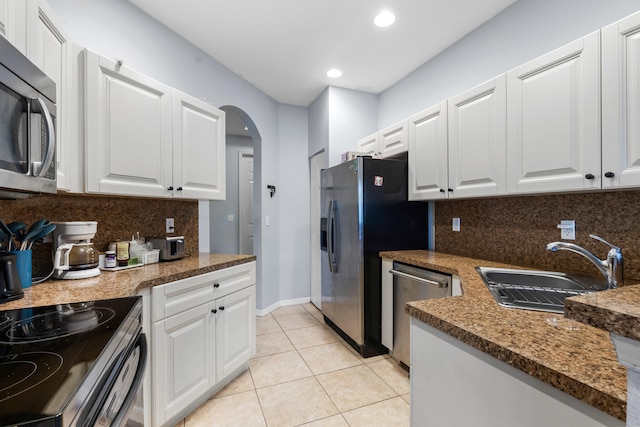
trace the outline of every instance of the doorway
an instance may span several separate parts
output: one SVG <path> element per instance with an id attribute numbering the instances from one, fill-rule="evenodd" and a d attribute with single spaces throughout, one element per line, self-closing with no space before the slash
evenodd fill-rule
<path id="1" fill-rule="evenodd" d="M 260 232 L 259 227 L 252 228 L 250 246 L 245 245 L 241 247 L 240 231 L 241 225 L 252 225 L 256 222 L 254 218 L 259 218 L 260 201 L 253 189 L 247 190 L 247 182 L 243 182 L 245 188 L 241 189 L 240 168 L 242 164 L 239 160 L 240 156 L 251 156 L 251 184 L 260 180 L 259 149 L 261 138 L 251 118 L 242 110 L 232 106 L 225 106 L 220 108 L 225 111 L 226 154 L 225 164 L 226 168 L 226 200 L 210 201 L 208 205 L 208 222 L 209 252 L 218 253 L 258 255 L 260 251 Z"/>
<path id="2" fill-rule="evenodd" d="M 254 233 L 253 210 L 254 174 L 254 160 L 253 151 L 238 151 L 238 203 L 239 253 L 244 254 L 254 254 Z"/>

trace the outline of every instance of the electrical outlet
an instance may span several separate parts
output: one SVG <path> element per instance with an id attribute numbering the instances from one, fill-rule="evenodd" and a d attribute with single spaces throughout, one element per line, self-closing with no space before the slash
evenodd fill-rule
<path id="1" fill-rule="evenodd" d="M 575 220 L 561 220 L 561 224 L 556 225 L 561 231 L 561 239 L 566 240 L 576 240 L 575 225 Z"/>
<path id="2" fill-rule="evenodd" d="M 174 222 L 174 218 L 166 218 L 166 233 L 172 233 L 175 231 Z"/>
<path id="3" fill-rule="evenodd" d="M 452 230 L 456 232 L 460 232 L 460 218 L 453 218 L 452 221 Z"/>

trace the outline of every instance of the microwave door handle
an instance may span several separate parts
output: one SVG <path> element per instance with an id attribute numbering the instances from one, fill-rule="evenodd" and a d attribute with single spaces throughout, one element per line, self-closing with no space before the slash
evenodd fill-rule
<path id="1" fill-rule="evenodd" d="M 48 170 L 51 164 L 54 159 L 56 142 L 55 131 L 53 120 L 45 103 L 41 98 L 38 97 L 33 99 L 39 104 L 43 115 L 44 116 L 47 129 L 47 144 L 46 153 L 43 162 L 33 162 L 33 176 L 43 176 Z"/>

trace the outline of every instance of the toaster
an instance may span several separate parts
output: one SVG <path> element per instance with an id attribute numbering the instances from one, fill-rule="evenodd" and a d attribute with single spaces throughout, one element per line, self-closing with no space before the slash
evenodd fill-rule
<path id="1" fill-rule="evenodd" d="M 149 237 L 145 240 L 150 243 L 154 249 L 159 249 L 159 261 L 166 261 L 178 259 L 185 257 L 185 251 L 184 236 L 165 236 L 163 237 Z"/>

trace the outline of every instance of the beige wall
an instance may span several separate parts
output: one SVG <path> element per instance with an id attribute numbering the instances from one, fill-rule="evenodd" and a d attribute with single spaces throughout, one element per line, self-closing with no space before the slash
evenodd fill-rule
<path id="1" fill-rule="evenodd" d="M 520 265 L 563 271 L 578 271 L 598 276 L 598 272 L 592 264 L 581 256 L 569 252 L 549 253 L 544 250 L 548 242 L 560 240 L 560 230 L 555 227 L 562 220 L 576 220 L 576 243 L 587 248 L 601 259 L 605 257 L 608 249 L 606 245 L 592 240 L 588 235 L 593 233 L 622 248 L 625 262 L 625 278 L 640 280 L 640 191 L 607 192 L 495 198 L 439 201 L 435 203 L 436 251 Z M 461 217 L 461 232 L 453 232 L 451 225 L 453 217 Z"/>

